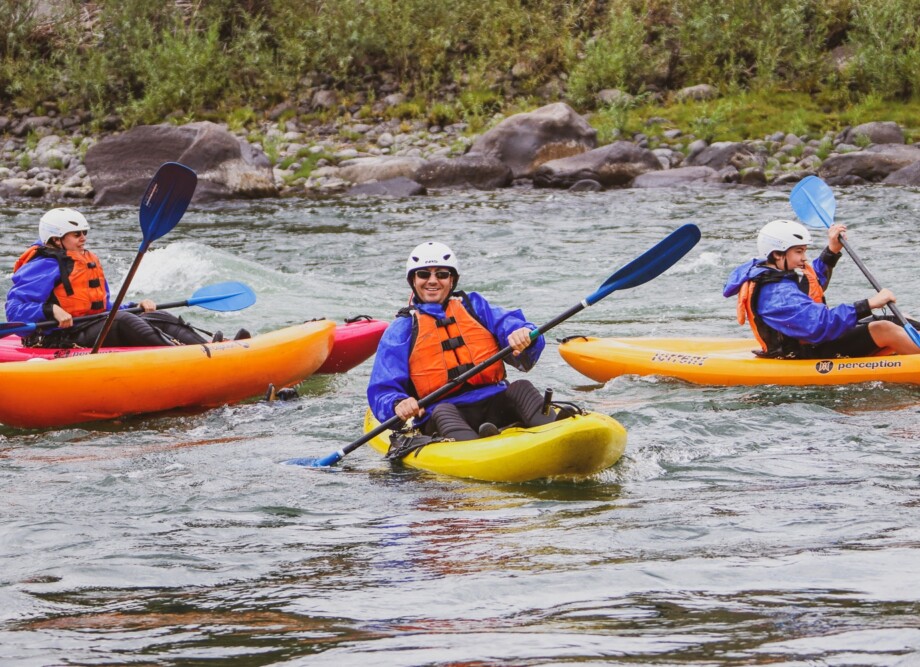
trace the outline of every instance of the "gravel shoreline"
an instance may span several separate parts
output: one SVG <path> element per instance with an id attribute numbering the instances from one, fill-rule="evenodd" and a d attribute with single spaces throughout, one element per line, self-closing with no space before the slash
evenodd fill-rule
<path id="1" fill-rule="evenodd" d="M 838 185 L 881 181 L 898 169 L 920 161 L 920 147 L 904 145 L 903 131 L 895 123 L 873 122 L 813 139 L 779 131 L 760 140 L 709 143 L 673 128 L 618 138 L 653 153 L 665 172 L 671 171 L 674 177 L 662 186 L 696 181 L 755 186 L 785 186 L 812 174 L 827 176 L 821 171 L 837 157 L 861 153 L 886 154 L 885 147 L 897 148 L 902 162 L 878 173 L 877 165 L 833 177 Z M 273 164 L 272 172 L 280 196 L 312 197 L 346 193 L 354 184 L 339 173 L 352 160 L 371 157 L 399 157 L 426 160 L 450 159 L 464 155 L 477 137 L 467 135 L 467 124 L 459 123 L 443 127 L 430 125 L 423 121 L 390 120 L 370 122 L 345 118 L 328 123 L 305 125 L 296 120 L 265 120 L 256 129 L 230 131 L 266 154 Z M 108 134 L 86 136 L 78 119 L 57 117 L 52 109 L 47 116 L 5 117 L 0 129 L 7 132 L 0 159 L 0 196 L 13 199 L 84 200 L 94 197 L 94 189 L 83 160 L 88 149 Z M 679 168 L 702 165 L 714 169 L 703 178 Z M 669 121 L 660 117 L 649 122 L 666 128 Z"/>

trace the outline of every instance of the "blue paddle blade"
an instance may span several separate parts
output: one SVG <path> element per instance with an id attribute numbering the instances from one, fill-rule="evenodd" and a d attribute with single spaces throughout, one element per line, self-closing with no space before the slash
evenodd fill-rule
<path id="1" fill-rule="evenodd" d="M 243 283 L 231 281 L 221 283 L 204 287 L 196 291 L 188 301 L 188 306 L 200 306 L 207 309 L 221 312 L 241 310 L 247 308 L 256 302 L 256 296 L 252 289 Z"/>
<path id="2" fill-rule="evenodd" d="M 904 327 L 907 333 L 914 344 L 920 349 L 920 334 L 913 325 L 905 321 Z"/>
<path id="3" fill-rule="evenodd" d="M 18 335 L 34 332 L 38 326 L 34 323 L 10 322 L 0 324 L 0 338 L 15 334 Z"/>
<path id="4" fill-rule="evenodd" d="M 161 237 L 174 228 L 185 212 L 194 194 L 197 183 L 197 174 L 191 169 L 178 163 L 168 162 L 160 167 L 151 181 L 141 201 L 139 214 L 141 227 L 143 232 L 143 241 L 140 247 L 142 252 L 155 240 Z"/>
<path id="5" fill-rule="evenodd" d="M 816 176 L 811 175 L 805 178 L 794 187 L 790 194 L 790 203 L 797 217 L 807 226 L 819 228 L 823 226 L 828 228 L 833 224 L 836 211 L 836 203 L 833 191 L 825 182 Z"/>
<path id="6" fill-rule="evenodd" d="M 286 465 L 313 468 L 327 468 L 333 466 L 344 457 L 337 452 L 320 458 L 305 457 L 289 459 L 281 462 L 282 465 Z"/>
<path id="7" fill-rule="evenodd" d="M 586 298 L 585 302 L 590 306 L 616 290 L 632 288 L 653 279 L 671 267 L 691 250 L 701 238 L 701 232 L 695 224 L 685 224 L 647 251 L 613 274 L 593 293 Z"/>

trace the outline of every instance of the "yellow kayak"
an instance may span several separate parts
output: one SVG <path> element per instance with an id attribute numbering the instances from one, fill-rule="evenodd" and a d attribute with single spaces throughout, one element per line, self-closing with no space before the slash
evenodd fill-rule
<path id="1" fill-rule="evenodd" d="M 578 479 L 593 475 L 613 465 L 623 454 L 626 444 L 626 429 L 610 416 L 594 413 L 586 413 L 549 424 L 531 428 L 511 427 L 492 437 L 460 442 L 433 442 L 403 458 L 402 463 L 412 468 L 458 477 L 497 482 L 524 482 L 542 479 Z M 372 448 L 385 456 L 390 445 L 388 430 L 368 442 Z M 380 425 L 369 409 L 365 416 L 364 432 L 369 432 Z"/>
<path id="2" fill-rule="evenodd" d="M 601 338 L 580 337 L 571 339 L 559 345 L 559 351 L 564 360 L 579 372 L 601 383 L 622 375 L 654 375 L 677 378 L 691 383 L 722 386 L 771 384 L 796 386 L 809 385 L 838 385 L 877 381 L 897 383 L 920 383 L 920 355 L 878 356 L 873 357 L 797 360 L 759 358 L 752 351 L 760 348 L 755 341 L 747 339 L 715 338 Z"/>

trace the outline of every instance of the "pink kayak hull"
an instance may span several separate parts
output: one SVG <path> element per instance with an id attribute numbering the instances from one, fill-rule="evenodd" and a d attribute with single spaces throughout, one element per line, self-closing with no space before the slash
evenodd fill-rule
<path id="1" fill-rule="evenodd" d="M 336 326 L 333 349 L 317 373 L 340 373 L 345 372 L 360 364 L 375 354 L 379 342 L 389 322 L 373 319 L 363 319 Z"/>

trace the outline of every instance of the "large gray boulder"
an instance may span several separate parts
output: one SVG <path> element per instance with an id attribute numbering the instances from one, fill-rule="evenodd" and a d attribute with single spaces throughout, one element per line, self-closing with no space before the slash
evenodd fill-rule
<path id="1" fill-rule="evenodd" d="M 211 122 L 199 122 L 180 126 L 166 125 L 140 126 L 98 142 L 88 150 L 84 162 L 95 192 L 94 203 L 100 205 L 137 204 L 158 167 L 165 162 L 179 162 L 193 169 L 198 174 L 198 185 L 192 201 L 199 202 L 240 197 L 251 198 L 276 196 L 278 191 L 274 181 L 270 161 L 262 151 Z"/>
<path id="2" fill-rule="evenodd" d="M 920 186 L 920 162 L 915 162 L 890 174 L 882 180 L 882 183 L 889 185 L 915 186 Z"/>
<path id="3" fill-rule="evenodd" d="M 517 114 L 506 119 L 476 139 L 467 155 L 480 155 L 497 159 L 510 167 L 514 178 L 530 178 L 539 166 L 547 162 L 585 152 L 597 146 L 596 130 L 567 104 L 559 102 L 547 105 L 532 112 Z"/>
<path id="4" fill-rule="evenodd" d="M 910 162 L 920 161 L 920 149 L 917 145 L 895 144 L 874 144 L 866 147 L 865 152 L 872 153 L 884 154 L 897 159 Z"/>
<path id="5" fill-rule="evenodd" d="M 868 150 L 829 156 L 818 170 L 818 175 L 830 185 L 848 185 L 856 183 L 881 181 L 891 174 L 920 160 L 920 149 L 913 146 L 895 144 L 873 145 Z"/>
<path id="6" fill-rule="evenodd" d="M 596 181 L 605 187 L 629 186 L 638 175 L 648 172 L 660 170 L 662 167 L 657 157 L 650 150 L 639 147 L 627 141 L 616 141 L 611 144 L 574 156 L 550 161 L 537 168 L 533 176 L 534 185 L 538 187 L 569 188 L 577 182 L 586 179 Z"/>
<path id="7" fill-rule="evenodd" d="M 424 186 L 410 179 L 403 177 L 398 177 L 381 181 L 370 181 L 353 186 L 345 194 L 352 195 L 383 196 L 398 198 L 426 195 L 427 191 Z"/>
<path id="8" fill-rule="evenodd" d="M 716 142 L 691 155 L 683 161 L 683 166 L 706 166 L 718 171 L 728 166 L 732 166 L 739 171 L 746 168 L 756 166 L 763 166 L 759 157 L 749 146 L 740 142 Z"/>
<path id="9" fill-rule="evenodd" d="M 427 187 L 435 188 L 472 187 L 483 190 L 507 187 L 512 183 L 513 177 L 510 167 L 494 157 L 467 154 L 453 159 L 439 159 L 429 160 L 417 170 L 415 180 Z"/>
<path id="10" fill-rule="evenodd" d="M 358 184 L 370 181 L 382 181 L 401 177 L 416 181 L 416 172 L 425 162 L 424 158 L 404 156 L 376 156 L 354 158 L 341 162 L 340 167 L 336 173 L 338 178 Z"/>
<path id="11" fill-rule="evenodd" d="M 897 123 L 889 121 L 874 121 L 845 129 L 837 138 L 837 143 L 856 144 L 859 137 L 864 137 L 874 144 L 905 144 L 903 131 Z"/>

